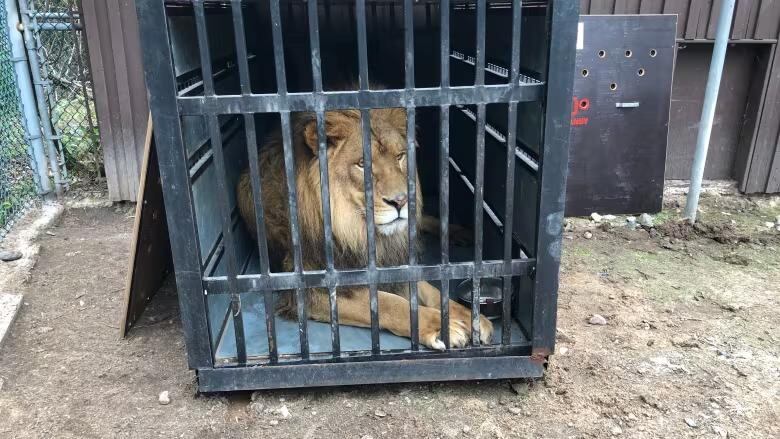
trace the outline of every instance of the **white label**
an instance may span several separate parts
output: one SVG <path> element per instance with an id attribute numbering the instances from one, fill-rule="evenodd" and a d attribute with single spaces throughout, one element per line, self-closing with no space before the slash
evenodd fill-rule
<path id="1" fill-rule="evenodd" d="M 584 47 L 584 23 L 579 21 L 578 26 L 578 32 L 577 36 L 576 49 L 581 51 Z"/>

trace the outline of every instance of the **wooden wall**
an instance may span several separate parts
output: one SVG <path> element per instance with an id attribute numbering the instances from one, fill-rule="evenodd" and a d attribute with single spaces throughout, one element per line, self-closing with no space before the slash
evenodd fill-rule
<path id="1" fill-rule="evenodd" d="M 742 191 L 749 193 L 766 192 L 780 192 L 780 51 L 778 43 L 780 36 L 780 0 L 737 0 L 730 38 L 732 42 L 728 49 L 705 174 L 705 179 L 736 179 Z M 712 47 L 721 0 L 581 0 L 581 14 L 678 14 L 677 32 L 678 46 L 671 110 L 666 170 L 666 179 L 686 179 L 690 177 L 690 169 L 697 132 Z"/>
<path id="2" fill-rule="evenodd" d="M 85 28 L 88 43 L 101 141 L 104 151 L 104 161 L 110 200 L 115 201 L 136 200 L 142 162 L 148 112 L 147 94 L 143 73 L 136 12 L 134 0 L 82 0 Z"/>
<path id="3" fill-rule="evenodd" d="M 748 47 L 729 50 L 725 79 L 735 86 L 722 88 L 717 119 L 723 122 L 715 127 L 716 138 L 705 178 L 735 178 L 744 192 L 780 192 L 780 55 L 777 42 L 780 31 L 780 0 L 738 0 L 731 37 L 734 42 L 745 43 Z M 136 199 L 148 109 L 138 38 L 137 18 L 133 0 L 82 0 L 102 143 L 110 198 L 115 201 Z M 581 0 L 583 14 L 678 14 L 678 41 L 682 46 L 678 53 L 678 66 L 686 67 L 676 71 L 672 113 L 679 115 L 671 120 L 667 178 L 688 178 L 695 134 L 703 93 L 702 83 L 710 58 L 692 45 L 705 44 L 713 38 L 720 0 Z"/>

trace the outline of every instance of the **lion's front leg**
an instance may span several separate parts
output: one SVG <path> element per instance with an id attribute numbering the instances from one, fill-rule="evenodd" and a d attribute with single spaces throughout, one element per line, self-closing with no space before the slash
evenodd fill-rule
<path id="1" fill-rule="evenodd" d="M 425 281 L 420 281 L 418 284 L 418 297 L 420 301 L 424 306 L 433 308 L 440 311 L 441 297 L 441 293 L 438 288 Z M 450 320 L 456 320 L 464 322 L 470 334 L 471 330 L 471 310 L 453 300 L 449 300 Z M 480 340 L 483 344 L 487 344 L 491 342 L 493 331 L 493 326 L 491 321 L 480 313 Z"/>
<path id="2" fill-rule="evenodd" d="M 410 324 L 410 304 L 408 300 L 400 296 L 379 290 L 378 295 L 378 301 L 379 327 L 399 336 L 411 338 Z M 369 303 L 369 292 L 367 288 L 358 288 L 344 295 L 339 295 L 337 300 L 339 320 L 339 324 L 362 327 L 371 327 L 371 317 Z M 420 306 L 418 321 L 420 343 L 429 348 L 439 350 L 444 350 L 445 346 L 441 339 L 441 320 L 438 308 Z M 456 347 L 463 347 L 468 344 L 470 331 L 465 320 L 452 318 L 449 323 L 449 330 L 451 346 Z M 323 295 L 323 301 L 313 300 L 309 316 L 316 321 L 330 322 L 330 314 L 327 305 L 327 295 Z"/>

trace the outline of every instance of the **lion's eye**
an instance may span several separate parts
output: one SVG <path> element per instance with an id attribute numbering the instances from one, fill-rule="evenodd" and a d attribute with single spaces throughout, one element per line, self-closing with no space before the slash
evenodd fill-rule
<path id="1" fill-rule="evenodd" d="M 404 159 L 405 159 L 406 155 L 406 153 L 401 153 L 397 156 L 397 160 L 400 161 Z"/>
<path id="2" fill-rule="evenodd" d="M 364 161 L 362 158 L 357 164 L 356 162 L 356 166 L 360 167 L 358 168 L 363 168 L 364 166 Z"/>

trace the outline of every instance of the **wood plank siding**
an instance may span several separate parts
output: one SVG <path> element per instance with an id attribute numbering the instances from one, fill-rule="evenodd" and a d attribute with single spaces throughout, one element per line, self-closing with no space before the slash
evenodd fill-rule
<path id="1" fill-rule="evenodd" d="M 732 178 L 739 181 L 741 189 L 746 192 L 780 192 L 780 58 L 777 41 L 780 34 L 780 0 L 738 0 L 731 35 L 734 44 L 729 48 L 724 84 L 721 90 L 706 178 Z M 110 199 L 136 201 L 148 109 L 147 97 L 142 68 L 134 0 L 82 0 L 86 32 L 94 81 L 96 103 Z M 710 42 L 714 38 L 720 0 L 581 0 L 582 14 L 677 14 L 678 50 L 673 92 L 666 178 L 688 178 L 703 94 L 703 83 L 709 63 Z"/>
<path id="2" fill-rule="evenodd" d="M 104 162 L 110 200 L 115 201 L 136 200 L 140 178 L 148 111 L 147 93 L 143 73 L 136 10 L 134 0 L 82 0 L 85 28 L 89 49 L 100 135 L 104 151 Z"/>
<path id="3" fill-rule="evenodd" d="M 720 0 L 581 0 L 581 13 L 585 15 L 608 14 L 678 14 L 678 38 L 683 40 L 714 39 L 716 22 L 720 7 Z M 731 38 L 735 40 L 776 40 L 780 31 L 780 3 L 776 0 L 737 0 L 734 22 L 732 27 Z"/>

